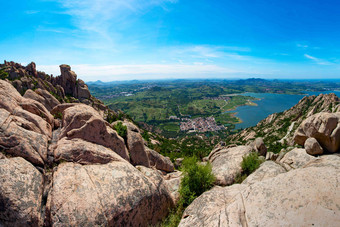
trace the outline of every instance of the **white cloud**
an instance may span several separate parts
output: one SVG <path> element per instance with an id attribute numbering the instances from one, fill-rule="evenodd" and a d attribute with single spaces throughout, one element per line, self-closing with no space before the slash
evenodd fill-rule
<path id="1" fill-rule="evenodd" d="M 195 78 L 211 76 L 218 76 L 222 74 L 242 73 L 242 71 L 215 65 L 206 65 L 202 63 L 197 64 L 145 64 L 123 65 L 72 65 L 72 70 L 75 71 L 79 78 L 86 81 L 97 80 L 107 81 L 120 80 L 143 79 L 157 79 L 174 77 L 178 78 L 179 76 L 183 78 L 189 78 L 187 77 Z M 36 69 L 55 75 L 60 75 L 59 66 L 58 65 L 38 65 Z"/>
<path id="2" fill-rule="evenodd" d="M 322 65 L 331 65 L 334 64 L 330 62 L 316 57 L 306 54 L 304 54 L 304 57 L 313 61 L 317 64 Z"/>

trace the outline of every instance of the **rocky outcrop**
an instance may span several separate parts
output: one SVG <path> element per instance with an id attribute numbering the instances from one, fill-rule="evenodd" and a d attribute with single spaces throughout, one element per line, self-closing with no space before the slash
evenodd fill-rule
<path id="1" fill-rule="evenodd" d="M 112 150 L 118 154 L 123 158 L 129 161 L 130 159 L 127 150 L 125 146 L 124 139 L 119 136 L 116 131 L 111 128 L 108 123 L 104 121 L 97 111 L 93 109 L 93 108 L 83 104 L 80 104 L 69 107 L 62 112 L 63 117 L 62 124 L 63 126 L 61 130 L 60 139 L 64 137 L 69 139 L 78 138 L 82 139 L 86 141 L 98 144 L 108 148 Z"/>
<path id="2" fill-rule="evenodd" d="M 245 179 L 242 183 L 243 184 L 251 184 L 270 178 L 274 177 L 282 173 L 284 173 L 286 172 L 285 168 L 278 164 L 272 161 L 267 161 L 263 163 L 262 163 L 260 167 L 253 173 Z"/>
<path id="3" fill-rule="evenodd" d="M 69 65 L 63 64 L 64 65 L 60 65 L 61 76 L 56 78 L 56 79 L 60 85 L 61 86 L 62 86 L 66 95 L 70 95 L 80 100 L 89 99 L 91 96 L 87 86 L 82 80 L 77 80 L 77 76 L 75 72 L 71 71 L 71 67 Z"/>
<path id="4" fill-rule="evenodd" d="M 78 79 L 76 73 L 72 71 L 70 65 L 60 65 L 61 75 L 56 77 L 44 73 L 36 70 L 36 64 L 33 62 L 26 66 L 26 67 L 14 62 L 9 62 L 5 61 L 4 64 L 0 64 L 0 70 L 7 74 L 6 80 L 9 82 L 23 95 L 29 90 L 33 90 L 38 94 L 43 97 L 44 100 L 30 91 L 26 96 L 42 103 L 50 111 L 55 105 L 57 99 L 60 103 L 71 102 L 77 103 L 81 102 L 90 105 L 98 111 L 104 118 L 108 115 L 115 115 L 117 114 L 102 103 L 102 102 L 91 95 L 86 84 L 82 80 Z"/>
<path id="5" fill-rule="evenodd" d="M 150 164 L 150 166 L 154 167 L 159 170 L 161 170 L 167 172 L 173 172 L 174 170 L 174 166 L 169 157 L 165 157 L 160 154 L 157 152 L 147 147 L 145 147 L 148 157 Z"/>
<path id="6" fill-rule="evenodd" d="M 59 140 L 55 149 L 54 150 L 54 158 L 55 162 L 67 161 L 68 162 L 74 162 L 82 164 L 94 164 L 96 163 L 101 164 L 105 164 L 114 161 L 121 161 L 124 159 L 111 150 L 103 146 L 85 141 L 81 139 L 73 139 L 69 140 L 65 138 Z"/>
<path id="7" fill-rule="evenodd" d="M 142 165 L 148 167 L 150 166 L 148 155 L 145 149 L 144 142 L 139 130 L 135 125 L 129 122 L 124 122 L 124 124 L 127 128 L 127 145 L 129 152 L 131 160 L 132 165 Z"/>
<path id="8" fill-rule="evenodd" d="M 146 226 L 155 225 L 163 219 L 178 199 L 178 191 L 180 176 L 171 177 L 173 168 L 171 161 L 154 151 L 147 149 L 137 127 L 130 123 L 135 136 L 142 144 L 145 155 L 139 157 L 137 152 L 130 152 L 136 156 L 134 164 L 138 163 L 138 159 L 147 160 L 147 165 L 134 167 L 131 163 L 126 143 L 103 117 L 104 109 L 96 110 L 90 106 L 80 103 L 60 103 L 47 89 L 26 90 L 23 98 L 9 81 L 0 80 L 0 217 L 0 226 L 135 226 Z M 26 69 L 17 64 L 9 63 L 13 73 L 13 77 L 20 79 L 20 84 L 26 77 L 28 82 L 39 81 L 38 86 L 55 83 L 55 79 L 49 77 L 35 70 L 35 64 L 30 64 Z M 73 74 L 65 69 L 67 73 L 71 78 Z M 78 90 L 79 98 L 83 91 Z M 72 78 L 66 83 L 72 83 Z M 153 168 L 147 168 L 151 163 Z"/>
<path id="9" fill-rule="evenodd" d="M 259 137 L 260 138 L 256 138 L 253 145 L 254 147 L 254 149 L 257 153 L 258 151 L 258 154 L 262 156 L 266 156 L 267 150 L 267 149 L 263 140 L 263 138 Z"/>
<path id="10" fill-rule="evenodd" d="M 336 113 L 318 113 L 309 117 L 303 121 L 297 130 L 294 135 L 294 141 L 298 144 L 303 146 L 308 138 L 315 138 L 322 147 L 324 151 L 328 152 L 333 153 L 340 151 L 340 113 L 338 112 Z"/>
<path id="11" fill-rule="evenodd" d="M 127 162 L 120 162 L 113 162 L 103 165 L 87 165 L 83 166 L 75 163 L 66 163 L 59 165 L 57 170 L 54 174 L 53 181 L 53 186 L 49 196 L 47 205 L 50 216 L 50 222 L 52 226 L 92 226 L 96 225 L 101 226 L 146 226 L 157 223 L 167 214 L 168 210 L 172 205 L 172 201 L 167 190 L 160 184 L 155 183 Z"/>
<path id="12" fill-rule="evenodd" d="M 283 112 L 279 113 L 274 113 L 258 123 L 256 126 L 244 129 L 240 132 L 230 136 L 228 139 L 228 143 L 244 144 L 256 139 L 258 137 L 262 137 L 269 151 L 279 152 L 279 150 L 273 150 L 277 147 L 274 143 L 292 146 L 294 145 L 294 134 L 299 125 L 307 118 L 317 113 L 331 113 L 329 112 L 336 113 L 339 109 L 340 99 L 334 94 L 321 94 L 317 96 L 307 96 L 301 99 L 298 104 Z M 302 147 L 305 144 L 301 143 Z M 303 142 L 307 139 L 306 137 Z"/>
<path id="13" fill-rule="evenodd" d="M 236 184 L 229 187 L 216 187 L 197 198 L 185 211 L 179 226 L 333 226 L 340 222 L 340 200 L 339 187 L 338 183 L 340 179 L 339 170 L 339 157 L 334 155 L 331 159 L 322 158 L 312 161 L 306 167 L 293 170 L 286 173 L 282 173 L 272 177 L 256 181 L 251 184 Z"/>
<path id="14" fill-rule="evenodd" d="M 0 226 L 42 226 L 41 211 L 43 184 L 43 176 L 34 166 L 20 157 L 15 157 L 17 158 L 0 159 L 0 212 Z"/>
<path id="15" fill-rule="evenodd" d="M 30 90 L 30 89 L 25 92 L 24 96 L 25 98 L 29 98 L 37 101 L 45 106 L 48 111 L 50 111 L 56 106 L 60 104 L 60 103 L 55 97 L 45 90 L 38 88 L 40 89 L 38 89 L 34 91 Z"/>
<path id="16" fill-rule="evenodd" d="M 209 155 L 209 160 L 212 166 L 212 171 L 216 178 L 216 184 L 221 185 L 229 185 L 233 183 L 236 176 L 242 172 L 241 163 L 244 157 L 252 151 L 252 147 L 248 146 L 236 146 L 238 147 L 224 148 L 218 148 L 212 151 Z"/>
<path id="17" fill-rule="evenodd" d="M 286 153 L 280 161 L 280 163 L 282 163 L 286 169 L 291 170 L 289 169 L 294 169 L 303 167 L 310 162 L 316 159 L 316 158 L 310 155 L 308 155 L 305 149 L 297 148 L 294 149 L 290 151 L 291 152 Z"/>

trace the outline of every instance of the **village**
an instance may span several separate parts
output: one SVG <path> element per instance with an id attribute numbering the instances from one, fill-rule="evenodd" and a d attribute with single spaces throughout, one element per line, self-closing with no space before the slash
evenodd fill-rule
<path id="1" fill-rule="evenodd" d="M 224 130 L 225 128 L 223 125 L 219 126 L 217 125 L 214 117 L 209 117 L 205 118 L 199 117 L 200 118 L 190 119 L 188 118 L 182 119 L 182 121 L 180 125 L 180 129 L 181 131 L 196 132 L 202 132 L 215 131 Z"/>

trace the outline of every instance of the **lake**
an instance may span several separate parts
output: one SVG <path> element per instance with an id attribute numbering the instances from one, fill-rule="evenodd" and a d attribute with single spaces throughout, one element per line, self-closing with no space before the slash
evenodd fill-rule
<path id="1" fill-rule="evenodd" d="M 251 127 L 256 125 L 260 121 L 264 119 L 269 115 L 277 112 L 281 112 L 286 110 L 290 108 L 299 102 L 305 95 L 293 95 L 283 94 L 261 93 L 244 93 L 240 95 L 253 96 L 251 97 L 260 98 L 261 100 L 254 101 L 258 106 L 241 106 L 232 111 L 227 111 L 232 113 L 236 112 L 235 116 L 241 119 L 243 122 L 235 125 L 236 130 L 237 129 Z M 304 92 L 308 95 L 317 95 L 321 94 L 335 93 L 340 98 L 340 91 L 328 91 L 326 92 Z"/>

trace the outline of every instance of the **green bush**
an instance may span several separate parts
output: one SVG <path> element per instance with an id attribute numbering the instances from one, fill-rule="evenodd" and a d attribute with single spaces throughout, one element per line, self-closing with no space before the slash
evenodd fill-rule
<path id="1" fill-rule="evenodd" d="M 244 174 L 249 175 L 257 169 L 261 164 L 263 162 L 259 157 L 258 153 L 254 152 L 253 152 L 248 155 L 244 157 L 242 163 L 241 162 L 242 171 Z"/>
<path id="2" fill-rule="evenodd" d="M 198 162 L 197 158 L 194 156 L 189 158 L 185 158 L 183 162 L 182 169 L 184 176 L 181 182 L 179 191 L 180 195 L 180 199 L 176 207 L 172 210 L 170 212 L 168 216 L 159 226 L 166 227 L 174 227 L 178 226 L 185 208 L 192 203 L 193 200 L 212 187 L 215 180 L 210 163 L 205 165 L 196 163 Z"/>
<path id="3" fill-rule="evenodd" d="M 260 159 L 258 153 L 254 152 L 251 153 L 247 155 L 248 156 L 243 157 L 243 160 L 241 164 L 242 170 L 242 172 L 236 175 L 234 182 L 235 183 L 242 183 L 247 177 L 248 176 L 258 168 L 260 168 L 259 167 L 263 161 Z"/>
<path id="4" fill-rule="evenodd" d="M 181 182 L 180 191 L 179 189 L 182 204 L 185 207 L 191 203 L 195 198 L 199 196 L 204 192 L 208 190 L 212 187 L 215 180 L 210 163 L 203 165 L 197 163 L 197 157 L 186 158 L 183 162 L 183 172 L 184 176 Z"/>
<path id="5" fill-rule="evenodd" d="M 114 125 L 114 129 L 117 131 L 118 135 L 125 139 L 126 139 L 127 135 L 127 128 L 126 126 L 121 123 L 123 122 L 118 122 L 118 123 Z"/>

